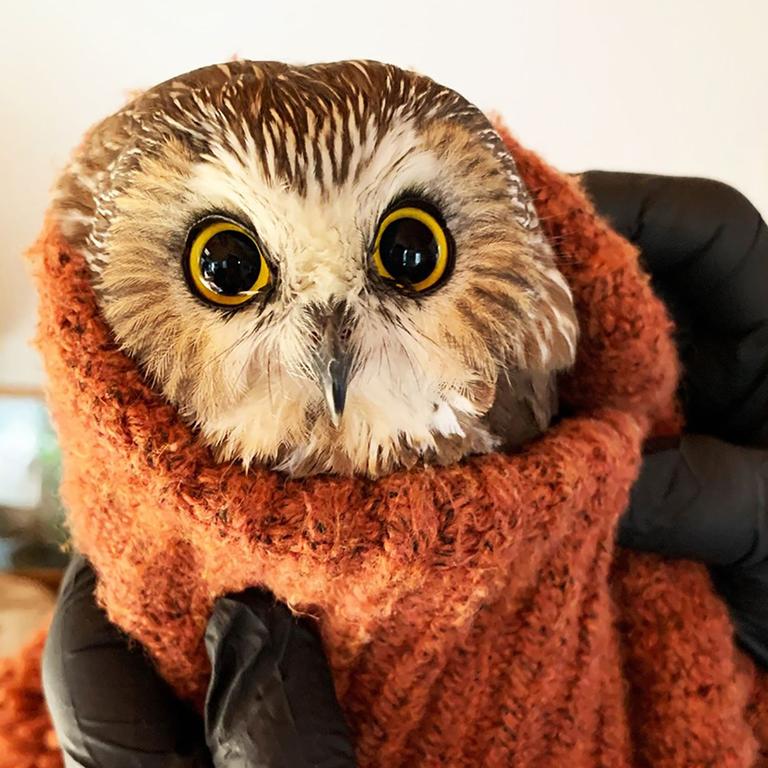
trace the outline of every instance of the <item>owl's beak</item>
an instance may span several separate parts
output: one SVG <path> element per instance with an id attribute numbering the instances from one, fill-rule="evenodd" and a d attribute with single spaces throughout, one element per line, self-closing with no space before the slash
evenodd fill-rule
<path id="1" fill-rule="evenodd" d="M 322 339 L 316 360 L 316 369 L 318 377 L 318 382 L 324 394 L 331 419 L 335 427 L 339 426 L 344 410 L 351 367 L 351 356 L 346 349 L 342 341 L 343 333 L 342 325 L 344 321 L 345 309 L 344 305 L 340 305 L 321 320 L 323 326 Z"/>
<path id="2" fill-rule="evenodd" d="M 323 384 L 324 391 L 331 419 L 335 427 L 339 426 L 346 402 L 349 366 L 347 357 L 343 355 L 331 357 L 328 362 Z"/>

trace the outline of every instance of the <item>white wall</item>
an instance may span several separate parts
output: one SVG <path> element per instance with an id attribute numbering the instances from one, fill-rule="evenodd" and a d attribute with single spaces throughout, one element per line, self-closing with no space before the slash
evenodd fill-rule
<path id="1" fill-rule="evenodd" d="M 234 56 L 302 62 L 367 57 L 416 68 L 463 93 L 480 107 L 499 110 L 522 140 L 566 171 L 592 167 L 710 176 L 729 182 L 745 192 L 766 215 L 768 207 L 768 0 L 507 0 L 418 2 L 414 0 L 239 1 L 153 0 L 14 2 L 5 1 L 0 49 L 0 168 L 3 174 L 0 232 L 4 235 L 0 263 L 0 385 L 37 386 L 41 378 L 38 362 L 26 342 L 33 332 L 34 298 L 20 255 L 39 229 L 51 182 L 86 126 L 119 107 L 131 89 L 146 87 L 183 71 Z"/>

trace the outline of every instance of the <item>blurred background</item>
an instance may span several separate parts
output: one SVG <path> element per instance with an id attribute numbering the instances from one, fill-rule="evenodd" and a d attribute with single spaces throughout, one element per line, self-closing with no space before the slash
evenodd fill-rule
<path id="1" fill-rule="evenodd" d="M 35 296 L 21 256 L 40 228 L 53 180 L 87 126 L 121 106 L 131 92 L 200 66 L 237 57 L 305 62 L 369 57 L 416 69 L 456 89 L 482 108 L 499 112 L 522 141 L 563 170 L 614 169 L 713 177 L 734 185 L 768 215 L 768 3 L 763 0 L 651 0 L 639 4 L 612 0 L 487 0 L 483 3 L 390 0 L 376 3 L 343 0 L 221 3 L 173 0 L 40 2 L 32 0 L 4 13 L 0 87 L 0 164 L 4 178 L 0 223 L 4 237 L 0 263 L 0 570 L 41 569 L 62 563 L 62 513 L 56 494 L 59 455 L 41 396 L 44 374 L 29 341 L 34 332 Z M 27 597 L 10 598 L 0 585 L 0 653 L 9 628 L 2 618 L 2 601 L 28 607 Z"/>

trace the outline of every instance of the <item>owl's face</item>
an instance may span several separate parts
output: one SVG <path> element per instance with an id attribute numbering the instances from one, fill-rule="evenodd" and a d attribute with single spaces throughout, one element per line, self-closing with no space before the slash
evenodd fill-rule
<path id="1" fill-rule="evenodd" d="M 60 183 L 57 209 L 63 231 L 87 255 L 102 311 L 118 342 L 223 460 L 264 463 L 296 475 L 323 471 L 377 474 L 423 459 L 446 462 L 508 442 L 490 415 L 502 389 L 514 399 L 515 381 L 535 382 L 572 363 L 577 331 L 570 293 L 555 265 L 511 156 L 483 115 L 456 93 L 414 73 L 367 61 L 302 67 L 240 62 L 199 70 L 148 91 L 93 130 Z"/>

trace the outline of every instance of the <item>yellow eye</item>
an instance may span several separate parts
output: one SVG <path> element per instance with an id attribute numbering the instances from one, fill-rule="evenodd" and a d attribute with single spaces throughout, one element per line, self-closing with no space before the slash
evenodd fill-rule
<path id="1" fill-rule="evenodd" d="M 452 255 L 451 251 L 452 243 L 446 229 L 439 222 L 437 217 L 424 208 L 413 205 L 406 205 L 387 214 L 380 223 L 374 244 L 373 261 L 379 275 L 393 282 L 399 287 L 421 292 L 434 287 L 448 276 Z"/>
<path id="2" fill-rule="evenodd" d="M 192 231 L 185 257 L 185 270 L 189 284 L 200 297 L 216 305 L 233 307 L 246 304 L 270 284 L 271 278 L 270 269 L 254 237 L 242 227 L 232 222 L 219 219 L 202 223 Z"/>

